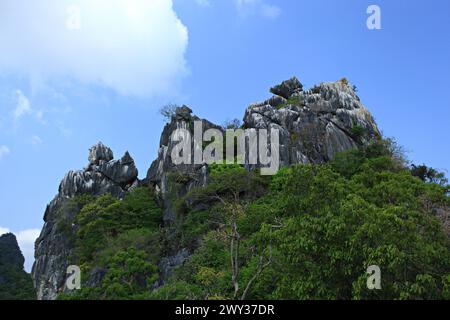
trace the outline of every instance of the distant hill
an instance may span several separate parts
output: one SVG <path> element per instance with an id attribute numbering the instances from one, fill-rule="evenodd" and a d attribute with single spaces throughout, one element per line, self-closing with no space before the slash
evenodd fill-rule
<path id="1" fill-rule="evenodd" d="M 13 234 L 9 233 L 0 236 L 0 300 L 34 300 L 36 297 L 32 283 L 31 276 L 24 271 L 24 258 L 18 245 L 16 237 Z"/>

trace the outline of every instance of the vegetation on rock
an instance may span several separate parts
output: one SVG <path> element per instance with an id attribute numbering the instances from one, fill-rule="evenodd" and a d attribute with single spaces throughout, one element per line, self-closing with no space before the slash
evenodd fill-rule
<path id="1" fill-rule="evenodd" d="M 76 221 L 77 227 L 75 245 L 76 259 L 88 273 L 95 269 L 103 269 L 103 279 L 97 284 L 73 294 L 60 295 L 61 298 L 92 299 L 450 299 L 450 240 L 438 218 L 433 214 L 435 207 L 449 208 L 450 202 L 447 186 L 432 179 L 423 179 L 409 170 L 397 149 L 388 141 L 381 141 L 368 146 L 339 153 L 329 164 L 315 165 L 299 165 L 283 168 L 274 177 L 261 177 L 257 171 L 248 171 L 238 165 L 211 165 L 208 186 L 194 189 L 176 202 L 177 219 L 173 225 L 161 226 L 161 211 L 147 188 L 138 188 L 121 201 L 109 196 L 95 198 L 81 209 Z M 162 286 L 158 285 L 158 267 L 162 258 L 186 248 L 191 254 L 184 264 L 177 268 Z M 381 267 L 382 290 L 367 290 L 367 268 L 370 264 Z"/>

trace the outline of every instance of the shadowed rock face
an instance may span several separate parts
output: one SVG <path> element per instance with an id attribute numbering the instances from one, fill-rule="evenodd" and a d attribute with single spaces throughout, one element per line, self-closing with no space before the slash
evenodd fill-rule
<path id="1" fill-rule="evenodd" d="M 99 142 L 90 149 L 88 158 L 89 164 L 84 170 L 67 172 L 59 187 L 59 192 L 47 206 L 44 216 L 45 223 L 40 236 L 36 241 L 35 250 L 35 262 L 33 266 L 32 275 L 35 287 L 37 291 L 38 299 L 55 299 L 58 293 L 64 290 L 66 273 L 66 269 L 70 264 L 69 257 L 72 251 L 67 234 L 57 228 L 57 221 L 63 221 L 70 226 L 81 208 L 75 208 L 67 205 L 67 200 L 81 194 L 100 195 L 110 193 L 115 197 L 122 198 L 127 192 L 138 184 L 138 171 L 133 160 L 127 151 L 120 160 L 113 160 L 113 151 Z"/>
<path id="2" fill-rule="evenodd" d="M 23 256 L 18 245 L 16 237 L 12 233 L 8 233 L 0 236 L 0 265 L 5 265 L 7 264 L 11 266 L 20 270 L 23 270 L 24 263 L 25 261 Z"/>

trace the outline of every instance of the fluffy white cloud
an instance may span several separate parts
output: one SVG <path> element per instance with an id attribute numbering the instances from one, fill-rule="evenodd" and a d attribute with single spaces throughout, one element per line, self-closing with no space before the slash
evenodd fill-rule
<path id="1" fill-rule="evenodd" d="M 17 233 L 16 237 L 20 248 L 25 258 L 25 270 L 29 272 L 31 271 L 32 265 L 34 262 L 34 244 L 40 233 L 40 230 L 36 229 L 30 229 L 28 230 L 24 230 Z"/>
<path id="2" fill-rule="evenodd" d="M 10 154 L 10 151 L 8 147 L 4 145 L 0 145 L 0 159 Z"/>
<path id="3" fill-rule="evenodd" d="M 20 90 L 19 89 L 15 91 L 15 97 L 16 103 L 14 109 L 12 113 L 14 120 L 17 121 L 24 116 L 29 115 L 33 115 L 40 123 L 44 122 L 43 119 L 43 111 L 41 110 L 35 110 L 33 109 L 30 101 L 26 95 Z"/>
<path id="4" fill-rule="evenodd" d="M 278 17 L 281 13 L 281 9 L 277 6 L 266 3 L 264 0 L 235 0 L 236 7 L 240 15 L 244 16 L 255 15 L 259 15 L 265 18 L 274 19 Z"/>
<path id="5" fill-rule="evenodd" d="M 186 73 L 185 52 L 188 42 L 188 32 L 173 10 L 172 0 L 95 0 L 42 0 L 38 1 L 26 0 L 5 0 L 0 2 L 0 71 L 24 74 L 36 79 L 56 79 L 67 76 L 78 82 L 109 87 L 122 94 L 145 96 L 169 92 L 182 76 Z"/>

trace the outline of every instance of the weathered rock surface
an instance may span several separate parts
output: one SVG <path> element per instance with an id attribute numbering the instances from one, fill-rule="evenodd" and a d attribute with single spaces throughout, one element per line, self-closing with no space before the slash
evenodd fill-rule
<path id="1" fill-rule="evenodd" d="M 89 150 L 89 154 L 88 159 L 90 163 L 91 164 L 98 165 L 109 161 L 113 159 L 113 153 L 111 149 L 103 144 L 103 143 L 99 142 L 90 149 Z"/>
<path id="2" fill-rule="evenodd" d="M 58 293 L 64 290 L 66 274 L 66 270 L 70 263 L 69 258 L 72 252 L 72 246 L 66 233 L 61 231 L 58 227 L 62 223 L 70 226 L 81 208 L 76 208 L 67 205 L 67 200 L 75 196 L 85 194 L 99 195 L 110 193 L 115 197 L 122 198 L 126 192 L 138 184 L 138 172 L 133 160 L 127 151 L 120 160 L 113 160 L 113 151 L 99 142 L 89 150 L 89 163 L 86 169 L 78 171 L 71 171 L 66 174 L 59 187 L 59 192 L 47 206 L 44 216 L 45 225 L 35 245 L 35 262 L 33 266 L 32 275 L 38 299 L 55 299 Z"/>
<path id="3" fill-rule="evenodd" d="M 285 166 L 300 163 L 321 163 L 331 160 L 336 153 L 365 144 L 380 137 L 379 131 L 370 113 L 361 103 L 353 88 L 344 79 L 336 82 L 322 83 L 307 91 L 290 90 L 290 96 L 285 95 L 287 100 L 281 102 L 279 97 L 275 96 L 261 103 L 254 104 L 247 108 L 244 118 L 245 128 L 266 129 L 278 129 L 280 136 L 280 165 Z M 283 83 L 281 87 L 287 86 Z"/>
<path id="4" fill-rule="evenodd" d="M 303 86 L 300 82 L 296 77 L 292 77 L 291 79 L 284 81 L 280 84 L 275 86 L 270 89 L 270 92 L 276 95 L 284 98 L 287 99 L 293 95 L 293 94 L 301 92 L 303 90 Z"/>
<path id="5" fill-rule="evenodd" d="M 165 222 L 169 223 L 175 219 L 175 215 L 172 209 L 172 205 L 173 197 L 179 198 L 186 194 L 191 189 L 198 186 L 205 186 L 207 183 L 207 164 L 194 164 L 194 152 L 192 151 L 191 164 L 174 165 L 171 156 L 174 146 L 179 143 L 172 140 L 172 133 L 177 129 L 188 129 L 191 133 L 191 146 L 194 146 L 194 121 L 202 121 L 203 132 L 211 128 L 222 130 L 222 128 L 206 120 L 193 116 L 190 108 L 184 106 L 178 108 L 171 122 L 166 125 L 161 136 L 159 149 L 157 158 L 152 164 L 147 174 L 146 181 L 154 185 L 164 207 L 164 217 Z M 175 190 L 171 190 L 173 179 L 184 182 L 181 188 Z"/>
<path id="6" fill-rule="evenodd" d="M 80 209 L 67 206 L 67 200 L 77 195 L 86 194 L 98 195 L 109 193 L 120 198 L 127 192 L 140 183 L 153 185 L 162 205 L 165 224 L 170 226 L 177 218 L 173 208 L 174 200 L 183 196 L 191 189 L 208 184 L 208 172 L 206 164 L 194 164 L 194 150 L 192 150 L 192 164 L 175 165 L 172 160 L 172 151 L 179 142 L 173 140 L 172 135 L 176 129 L 187 129 L 191 134 L 191 146 L 202 147 L 194 144 L 194 121 L 201 121 L 203 131 L 213 128 L 223 130 L 220 126 L 195 116 L 187 105 L 178 108 L 170 121 L 164 128 L 161 136 L 157 159 L 152 164 L 144 181 L 138 181 L 136 168 L 133 160 L 127 152 L 120 160 L 113 160 L 112 150 L 99 143 L 89 150 L 89 164 L 85 170 L 67 172 L 60 186 L 58 195 L 48 205 L 44 216 L 45 224 L 41 234 L 36 243 L 35 262 L 32 274 L 39 299 L 55 299 L 58 293 L 64 290 L 64 284 L 66 268 L 70 263 L 71 246 L 68 237 L 58 230 L 57 225 L 61 220 L 70 225 Z M 338 152 L 366 144 L 381 136 L 372 117 L 361 103 L 353 87 L 345 80 L 328 83 L 323 83 L 305 91 L 297 78 L 292 78 L 271 89 L 274 96 L 263 102 L 248 106 L 244 116 L 244 128 L 249 129 L 278 129 L 280 134 L 280 166 L 287 166 L 299 163 L 322 163 L 330 160 Z M 183 248 L 175 248 L 169 257 L 163 258 L 160 263 L 161 276 L 157 285 L 161 285 L 174 267 L 183 263 L 189 253 Z M 105 270 L 96 270 L 92 279 L 93 283 L 98 282 Z"/>

